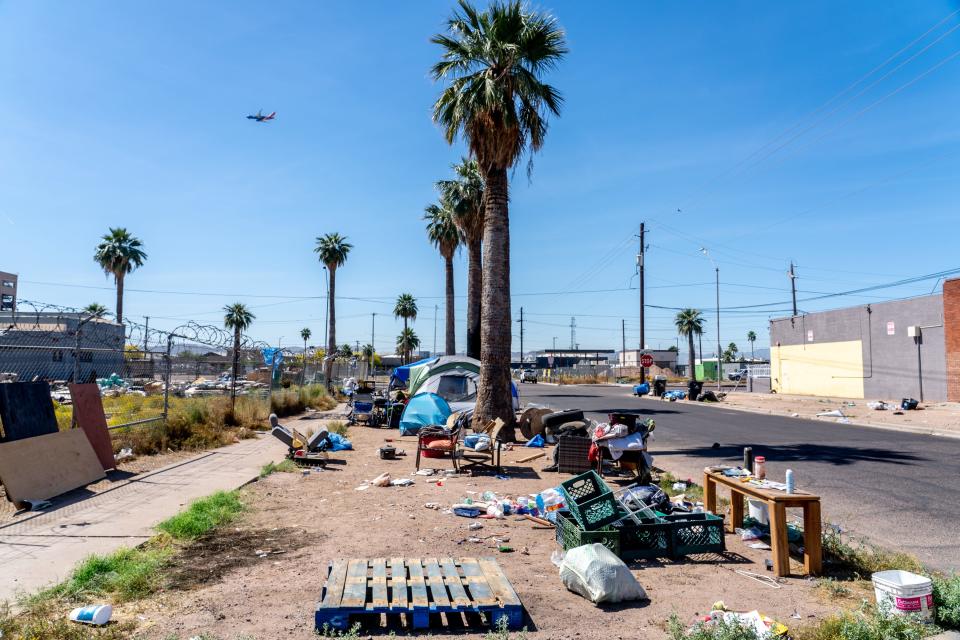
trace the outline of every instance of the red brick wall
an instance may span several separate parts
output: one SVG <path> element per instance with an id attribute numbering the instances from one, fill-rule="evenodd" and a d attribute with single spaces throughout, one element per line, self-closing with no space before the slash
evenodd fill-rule
<path id="1" fill-rule="evenodd" d="M 944 330 L 947 378 L 947 396 L 949 401 L 960 402 L 960 278 L 944 281 L 943 290 L 944 320 Z"/>

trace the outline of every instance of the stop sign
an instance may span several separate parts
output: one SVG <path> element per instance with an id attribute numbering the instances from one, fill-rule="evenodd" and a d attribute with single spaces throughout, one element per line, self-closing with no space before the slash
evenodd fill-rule
<path id="1" fill-rule="evenodd" d="M 640 362 L 641 366 L 647 368 L 652 367 L 654 363 L 654 357 L 650 354 L 646 353 L 641 355 Z"/>

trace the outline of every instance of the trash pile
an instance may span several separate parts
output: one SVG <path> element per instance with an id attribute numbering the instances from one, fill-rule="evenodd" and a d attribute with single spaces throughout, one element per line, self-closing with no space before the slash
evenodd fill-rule
<path id="1" fill-rule="evenodd" d="M 189 398 L 224 395 L 229 393 L 231 389 L 231 375 L 226 373 L 221 375 L 215 380 L 209 380 L 201 377 L 188 384 L 182 384 L 171 387 L 176 395 Z M 270 388 L 268 384 L 261 382 L 238 378 L 236 383 L 238 396 L 247 394 L 254 390 Z"/>

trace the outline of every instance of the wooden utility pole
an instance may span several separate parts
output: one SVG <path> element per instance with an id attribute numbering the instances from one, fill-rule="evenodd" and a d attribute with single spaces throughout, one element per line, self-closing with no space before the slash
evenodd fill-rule
<path id="1" fill-rule="evenodd" d="M 794 317 L 798 315 L 797 309 L 796 288 L 795 282 L 796 278 L 795 270 L 794 269 L 794 265 L 791 260 L 790 265 L 790 269 L 788 273 L 789 279 L 790 277 L 792 296 L 792 312 Z"/>
<path id="2" fill-rule="evenodd" d="M 639 240 L 640 244 L 637 259 L 639 282 L 639 300 L 640 346 L 640 353 L 643 354 L 645 347 L 645 337 L 644 314 L 645 310 L 644 293 L 644 274 L 645 240 L 645 223 L 641 222 L 640 227 Z M 640 381 L 642 384 L 645 380 L 645 369 L 641 363 L 640 370 Z"/>

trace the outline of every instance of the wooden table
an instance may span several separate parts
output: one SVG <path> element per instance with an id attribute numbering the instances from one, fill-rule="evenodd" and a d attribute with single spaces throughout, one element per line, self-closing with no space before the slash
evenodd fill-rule
<path id="1" fill-rule="evenodd" d="M 789 494 L 783 491 L 761 488 L 737 478 L 724 476 L 721 472 L 704 469 L 704 501 L 706 510 L 716 513 L 717 499 L 716 489 L 718 484 L 729 488 L 731 492 L 731 516 L 727 527 L 731 532 L 742 525 L 744 514 L 744 496 L 765 502 L 768 506 L 773 567 L 776 576 L 789 576 L 789 552 L 786 521 L 786 507 L 799 507 L 803 508 L 804 538 L 804 568 L 808 575 L 818 575 L 821 570 L 822 559 L 821 538 L 821 516 L 820 497 L 806 492 L 796 492 Z"/>

